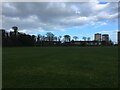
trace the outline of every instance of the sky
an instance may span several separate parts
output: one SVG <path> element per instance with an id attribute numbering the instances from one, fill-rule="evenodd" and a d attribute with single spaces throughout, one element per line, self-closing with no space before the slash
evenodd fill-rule
<path id="1" fill-rule="evenodd" d="M 78 36 L 80 41 L 84 37 L 90 37 L 92 41 L 93 39 L 94 41 L 94 34 L 97 33 L 105 34 L 109 34 L 111 40 L 115 43 L 117 42 L 118 21 L 118 3 L 116 2 L 100 2 L 97 0 L 92 0 L 93 2 L 48 2 L 3 2 L 2 5 L 2 28 L 4 28 L 8 32 L 12 30 L 11 28 L 12 26 L 16 26 L 20 29 L 17 31 L 25 33 L 37 35 L 39 34 L 44 35 L 48 32 L 52 32 L 54 35 L 59 36 L 70 35 L 71 37 L 76 36 Z"/>

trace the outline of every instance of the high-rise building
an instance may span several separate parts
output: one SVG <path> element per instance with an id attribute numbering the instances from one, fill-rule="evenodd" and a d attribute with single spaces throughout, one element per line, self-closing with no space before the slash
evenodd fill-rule
<path id="1" fill-rule="evenodd" d="M 109 41 L 109 35 L 107 34 L 103 34 L 102 37 L 102 41 Z"/>
<path id="2" fill-rule="evenodd" d="M 101 34 L 100 33 L 96 33 L 94 39 L 96 41 L 101 41 Z"/>
<path id="3" fill-rule="evenodd" d="M 118 43 L 120 46 L 120 31 L 118 31 Z"/>

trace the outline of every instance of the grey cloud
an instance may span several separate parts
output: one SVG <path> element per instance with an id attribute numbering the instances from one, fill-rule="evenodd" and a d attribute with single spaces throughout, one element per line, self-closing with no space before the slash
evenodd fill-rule
<path id="1" fill-rule="evenodd" d="M 39 2 L 41 3 L 35 2 L 29 3 L 24 2 L 16 3 L 10 2 L 12 3 L 3 3 L 2 7 L 3 11 L 2 10 L 3 21 L 2 19 L 3 27 L 4 27 L 8 29 L 12 27 L 13 25 L 17 25 L 18 26 L 22 28 L 20 29 L 33 30 L 38 30 L 36 29 L 44 30 L 48 30 L 46 31 L 53 30 L 60 30 L 66 28 L 68 28 L 76 26 L 81 26 L 89 23 L 90 22 L 95 22 L 99 21 L 103 19 L 103 20 L 107 20 L 111 18 L 111 19 L 115 19 L 117 14 L 116 13 L 118 12 L 114 11 L 111 12 L 111 10 L 116 10 L 116 3 L 113 4 L 109 3 L 108 5 L 100 6 L 96 3 L 93 4 L 93 3 L 82 2 L 78 3 L 61 3 L 55 2 L 57 3 L 47 2 Z M 107 13 L 106 16 L 101 14 L 102 12 L 106 12 Z M 95 6 L 97 6 L 98 10 L 94 9 Z M 111 6 L 113 7 L 110 7 Z"/>

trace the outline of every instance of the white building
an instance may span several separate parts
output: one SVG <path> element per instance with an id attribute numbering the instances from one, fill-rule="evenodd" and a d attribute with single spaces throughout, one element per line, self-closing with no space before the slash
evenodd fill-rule
<path id="1" fill-rule="evenodd" d="M 97 41 L 101 41 L 101 34 L 100 33 L 96 33 L 95 36 L 94 40 Z"/>
<path id="2" fill-rule="evenodd" d="M 103 34 L 102 37 L 102 41 L 109 41 L 109 35 L 107 34 Z"/>

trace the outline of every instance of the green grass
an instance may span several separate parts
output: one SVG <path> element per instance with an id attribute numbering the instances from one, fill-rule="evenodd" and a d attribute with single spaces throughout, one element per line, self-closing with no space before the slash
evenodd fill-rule
<path id="1" fill-rule="evenodd" d="M 3 88 L 114 88 L 118 87 L 118 71 L 118 56 L 117 47 L 41 47 L 16 47 L 14 48 L 3 48 Z"/>

